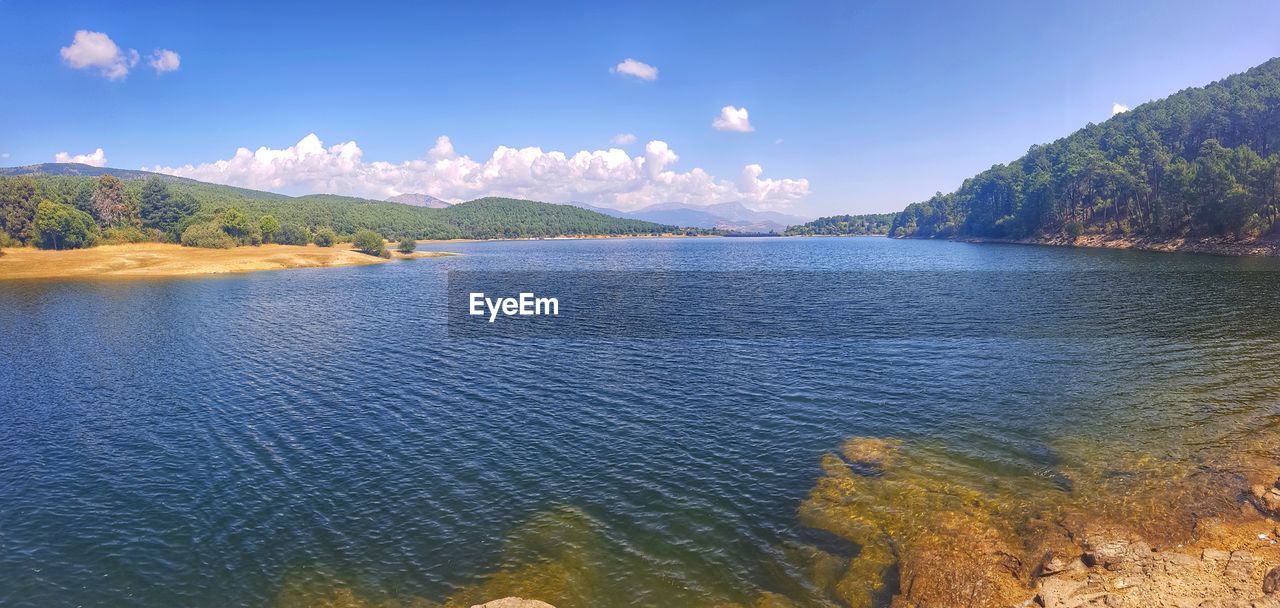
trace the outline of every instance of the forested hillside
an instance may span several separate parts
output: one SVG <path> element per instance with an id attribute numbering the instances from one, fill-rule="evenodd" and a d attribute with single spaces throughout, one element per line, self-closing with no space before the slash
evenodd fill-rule
<path id="1" fill-rule="evenodd" d="M 48 164 L 0 169 L 0 232 L 22 243 L 32 239 L 36 207 L 44 201 L 65 205 L 95 218 L 104 236 L 111 228 L 149 230 L 144 192 L 149 186 L 161 190 L 163 200 L 181 201 L 179 217 L 163 227 L 176 239 L 189 226 L 224 220 L 229 211 L 251 223 L 269 216 L 274 224 L 315 230 L 331 229 L 339 235 L 349 235 L 366 228 L 392 239 L 411 238 L 421 239 L 550 237 L 565 235 L 621 235 L 669 233 L 676 228 L 638 220 L 616 218 L 574 207 L 521 200 L 488 198 L 439 209 L 334 195 L 312 195 L 296 197 L 212 184 L 141 171 L 106 169 L 74 164 Z M 117 209 L 104 218 L 104 209 Z"/>
<path id="2" fill-rule="evenodd" d="M 893 222 L 890 235 L 924 237 L 975 236 L 1018 239 L 1089 233 L 1130 234 L 1158 237 L 1221 235 L 1249 239 L 1277 231 L 1277 197 L 1280 185 L 1280 58 L 1201 88 L 1186 89 L 1167 98 L 1139 106 L 1099 124 L 1090 124 L 1062 140 L 1032 147 L 1025 156 L 1006 165 L 998 165 L 965 181 L 957 191 L 908 206 Z"/>
<path id="3" fill-rule="evenodd" d="M 810 236 L 814 235 L 831 236 L 851 236 L 884 235 L 888 233 L 896 214 L 890 213 L 882 214 L 842 215 L 824 217 L 799 225 L 789 226 L 784 233 L 788 236 Z"/>

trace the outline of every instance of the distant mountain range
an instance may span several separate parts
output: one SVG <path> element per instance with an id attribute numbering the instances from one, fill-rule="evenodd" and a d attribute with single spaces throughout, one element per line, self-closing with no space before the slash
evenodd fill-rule
<path id="1" fill-rule="evenodd" d="M 387 198 L 385 201 L 415 206 L 440 209 L 449 207 L 451 203 L 427 194 L 417 193 L 405 193 Z"/>
<path id="2" fill-rule="evenodd" d="M 729 202 L 702 206 L 682 203 L 659 203 L 628 212 L 576 202 L 569 204 L 614 217 L 641 220 L 663 224 L 738 232 L 782 233 L 789 226 L 803 224 L 811 218 L 768 211 L 753 211 L 739 202 Z"/>

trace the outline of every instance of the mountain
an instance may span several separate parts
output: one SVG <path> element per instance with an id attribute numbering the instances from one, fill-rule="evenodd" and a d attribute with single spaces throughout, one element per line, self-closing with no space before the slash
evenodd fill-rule
<path id="1" fill-rule="evenodd" d="M 890 235 L 916 237 L 987 237 L 1017 239 L 1073 241 L 1084 234 L 1170 241 L 1193 236 L 1227 236 L 1245 240 L 1280 232 L 1280 88 L 1280 59 L 1273 59 L 1257 67 L 1198 88 L 1190 88 L 1119 114 L 1100 124 L 1091 124 L 1050 144 L 1032 146 L 1026 155 L 1008 164 L 997 165 L 964 181 L 956 191 L 911 204 L 894 219 Z"/>
<path id="2" fill-rule="evenodd" d="M 754 211 L 737 202 L 729 202 L 702 206 L 673 202 L 652 205 L 628 212 L 581 203 L 569 203 L 582 208 L 617 217 L 637 219 L 663 224 L 738 232 L 783 232 L 788 226 L 804 223 L 808 218 L 767 211 Z"/>
<path id="3" fill-rule="evenodd" d="M 421 207 L 435 208 L 440 209 L 450 207 L 451 203 L 427 194 L 415 193 L 408 193 L 389 197 L 386 201 L 397 203 Z"/>
<path id="4" fill-rule="evenodd" d="M 125 200 L 137 201 L 146 179 L 155 178 L 165 181 L 173 194 L 188 193 L 199 203 L 199 211 L 183 220 L 186 224 L 210 221 L 233 206 L 255 220 L 270 213 L 281 224 L 299 224 L 313 228 L 330 227 L 340 234 L 350 234 L 365 227 L 393 239 L 408 237 L 424 239 L 474 238 L 533 238 L 584 235 L 652 235 L 675 232 L 677 228 L 636 219 L 615 217 L 572 206 L 503 198 L 484 198 L 438 209 L 338 195 L 316 194 L 297 197 L 208 183 L 144 171 L 93 167 L 86 165 L 53 163 L 0 169 L 0 230 L 4 229 L 4 220 L 9 202 L 6 193 L 21 190 L 6 187 L 30 179 L 36 200 L 48 200 L 86 208 L 100 175 L 110 174 L 122 180 Z"/>

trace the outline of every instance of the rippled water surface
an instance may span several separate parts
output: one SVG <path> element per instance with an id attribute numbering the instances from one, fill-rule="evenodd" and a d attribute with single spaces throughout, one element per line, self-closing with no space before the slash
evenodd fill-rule
<path id="1" fill-rule="evenodd" d="M 580 606 L 665 606 L 754 601 L 764 591 L 812 601 L 812 586 L 795 554 L 806 546 L 851 550 L 798 524 L 796 510 L 819 475 L 819 457 L 853 435 L 900 437 L 929 443 L 998 477 L 1040 479 L 1067 461 L 1141 453 L 1176 460 L 1235 448 L 1280 425 L 1280 357 L 1273 314 L 1230 321 L 1256 329 L 1257 339 L 1179 340 L 1167 325 L 1147 339 L 931 337 L 922 331 L 901 339 L 825 339 L 823 318 L 812 318 L 813 336 L 749 339 L 471 340 L 447 335 L 444 301 L 448 270 L 985 271 L 1275 271 L 1276 260 L 875 239 L 676 239 L 470 243 L 431 246 L 465 255 L 367 267 L 281 271 L 183 280 L 0 282 L 0 606 L 265 606 L 317 598 L 339 588 L 372 601 L 441 601 L 503 576 L 540 577 L 578 589 Z M 863 319 L 869 325 L 893 320 L 910 302 L 887 300 Z"/>

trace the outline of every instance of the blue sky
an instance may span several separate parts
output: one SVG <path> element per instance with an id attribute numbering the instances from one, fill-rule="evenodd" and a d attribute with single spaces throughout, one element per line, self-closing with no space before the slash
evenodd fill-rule
<path id="1" fill-rule="evenodd" d="M 1110 115 L 1114 102 L 1132 106 L 1239 72 L 1280 54 L 1280 3 L 1224 2 L 899 3 L 489 3 L 196 3 L 0 2 L 0 114 L 0 166 L 50 162 L 56 154 L 83 155 L 102 147 L 108 167 L 157 168 L 198 178 L 292 193 L 329 191 L 373 197 L 414 190 L 458 200 L 486 194 L 524 195 L 554 202 L 581 200 L 626 208 L 669 199 L 708 203 L 739 199 L 750 205 L 807 215 L 898 210 L 908 203 L 957 187 L 965 177 Z M 118 47 L 127 73 L 109 79 L 100 65 L 78 66 L 62 54 L 80 30 L 103 33 Z M 712 126 L 726 105 L 749 110 L 750 132 L 719 130 Z M 610 70 L 629 57 L 658 69 L 654 80 Z M 157 48 L 180 55 L 178 69 L 160 73 L 147 64 Z M 235 157 L 238 148 L 265 148 L 265 154 Z M 618 134 L 634 134 L 633 144 L 611 144 Z M 129 48 L 140 56 L 130 68 Z"/>

